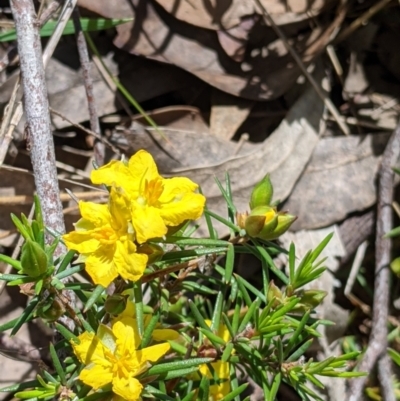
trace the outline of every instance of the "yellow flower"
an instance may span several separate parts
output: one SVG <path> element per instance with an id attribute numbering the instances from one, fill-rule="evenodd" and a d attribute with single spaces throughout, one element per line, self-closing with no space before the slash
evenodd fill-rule
<path id="1" fill-rule="evenodd" d="M 165 179 L 159 175 L 157 167 L 152 157 L 148 152 L 141 150 L 131 157 L 127 164 L 120 161 L 112 161 L 108 164 L 91 173 L 91 179 L 94 184 L 105 184 L 109 186 L 113 185 L 123 188 L 131 201 L 132 224 L 135 231 L 136 239 L 141 244 L 149 239 L 164 236 L 167 232 L 169 226 L 177 226 L 186 220 L 193 220 L 199 218 L 203 212 L 205 201 L 205 196 L 194 192 L 199 186 L 186 177 L 178 177 Z"/>
<path id="2" fill-rule="evenodd" d="M 86 270 L 91 277 L 94 283 L 106 287 L 119 275 L 126 280 L 137 281 L 143 274 L 148 259 L 147 255 L 136 253 L 136 247 L 132 230 L 129 226 L 130 215 L 129 202 L 122 193 L 113 188 L 111 188 L 109 205 L 102 205 L 89 202 L 80 202 L 79 206 L 82 217 L 75 225 L 76 230 L 63 236 L 63 240 L 68 248 L 75 250 L 81 254 L 86 266 Z"/>
<path id="3" fill-rule="evenodd" d="M 140 343 L 140 338 L 135 320 L 131 318 L 125 318 L 114 323 L 112 329 L 101 324 L 97 334 L 85 332 L 79 336 L 79 344 L 71 342 L 74 352 L 78 358 L 85 366 L 79 376 L 80 380 L 96 390 L 110 384 L 114 393 L 125 400 L 132 401 L 139 399 L 142 389 L 141 383 L 135 377 L 151 367 L 150 362 L 154 362 L 167 353 L 170 348 L 169 343 L 163 343 L 137 350 Z"/>
<path id="4" fill-rule="evenodd" d="M 173 341 L 180 339 L 180 334 L 176 330 L 165 328 L 161 328 L 162 326 L 158 323 L 152 333 L 152 339 L 157 342 L 166 341 L 172 340 Z M 124 311 L 116 317 L 113 321 L 114 322 L 121 320 L 125 318 L 135 318 L 136 316 L 135 304 L 132 300 L 128 299 Z M 148 314 L 144 314 L 144 328 L 146 328 L 150 322 L 152 316 Z M 123 292 L 123 294 L 131 294 L 133 290 L 129 289 Z"/>
<path id="5" fill-rule="evenodd" d="M 220 384 L 215 384 L 210 386 L 210 400 L 215 401 L 220 400 L 224 397 L 229 394 L 231 390 L 230 381 L 230 366 L 228 362 L 224 362 L 220 360 L 215 362 L 211 363 L 213 369 L 216 377 L 221 381 Z M 216 334 L 226 342 L 230 341 L 231 337 L 229 331 L 225 325 L 221 324 Z M 212 373 L 207 364 L 202 364 L 199 368 L 200 373 L 204 376 L 206 376 L 210 379 L 213 379 L 214 377 Z M 211 326 L 211 320 L 206 320 L 207 325 Z"/>

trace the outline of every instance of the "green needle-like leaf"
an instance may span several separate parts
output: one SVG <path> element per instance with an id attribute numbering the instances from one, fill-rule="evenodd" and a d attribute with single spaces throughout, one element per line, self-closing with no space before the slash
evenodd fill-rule
<path id="1" fill-rule="evenodd" d="M 53 365 L 57 373 L 60 378 L 61 384 L 65 385 L 66 379 L 65 373 L 64 372 L 64 368 L 63 368 L 59 359 L 56 351 L 53 344 L 51 342 L 50 345 L 50 353 L 53 363 Z"/>
<path id="2" fill-rule="evenodd" d="M 107 29 L 132 21 L 132 18 L 126 19 L 95 19 L 81 18 L 80 20 L 83 32 L 98 31 Z M 52 35 L 59 21 L 49 21 L 41 28 L 40 33 L 40 37 L 48 37 Z M 17 38 L 15 28 L 7 31 L 0 34 L 0 42 L 6 42 L 16 40 Z M 67 22 L 62 35 L 70 35 L 75 33 L 74 25 L 72 20 Z"/>

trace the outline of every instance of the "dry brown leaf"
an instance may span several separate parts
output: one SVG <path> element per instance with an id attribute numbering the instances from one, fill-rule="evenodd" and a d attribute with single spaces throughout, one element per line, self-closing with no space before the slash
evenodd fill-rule
<path id="1" fill-rule="evenodd" d="M 208 1 L 184 0 L 155 0 L 167 11 L 178 19 L 203 28 L 219 30 L 220 28 L 228 29 L 239 24 L 243 18 L 256 12 L 256 6 L 254 0 L 212 0 Z M 325 7 L 333 2 L 333 0 L 315 0 L 311 1 L 303 0 L 290 0 L 286 1 L 276 0 L 260 0 L 263 5 L 274 18 L 278 24 L 285 24 L 291 22 L 296 22 L 319 14 Z"/>
<path id="2" fill-rule="evenodd" d="M 318 141 L 318 134 L 322 128 L 321 121 L 323 110 L 323 104 L 313 89 L 308 89 L 302 97 L 296 102 L 280 125 L 263 143 L 257 144 L 245 143 L 238 151 L 236 143 L 218 138 L 207 133 L 163 130 L 169 141 L 167 142 L 154 132 L 150 135 L 143 130 L 130 134 L 132 138 L 133 151 L 144 147 L 150 151 L 159 165 L 162 172 L 166 175 L 183 175 L 189 177 L 201 185 L 203 193 L 207 196 L 209 208 L 221 215 L 226 215 L 226 205 L 215 182 L 215 176 L 224 182 L 226 170 L 230 173 L 232 187 L 235 203 L 240 211 L 248 210 L 249 197 L 252 187 L 269 171 L 275 190 L 275 199 L 284 199 L 289 195 L 307 163 Z M 227 235 L 227 228 L 216 224 L 220 235 Z M 200 229 L 204 234 L 204 226 Z"/>
<path id="3" fill-rule="evenodd" d="M 388 140 L 388 134 L 345 137 L 332 137 L 322 139 L 317 146 L 306 170 L 299 180 L 285 206 L 291 213 L 298 216 L 298 220 L 293 224 L 292 228 L 297 230 L 323 227 L 343 220 L 349 213 L 364 210 L 376 203 L 376 191 L 375 180 L 379 165 L 381 154 Z"/>
<path id="4" fill-rule="evenodd" d="M 212 96 L 212 103 L 210 119 L 210 130 L 212 134 L 223 139 L 230 140 L 235 134 L 237 130 L 246 119 L 250 112 L 254 102 L 243 98 L 238 98 L 218 90 L 214 90 Z"/>
<path id="5" fill-rule="evenodd" d="M 283 94 L 293 85 L 300 73 L 299 69 L 281 41 L 277 37 L 272 28 L 256 22 L 249 35 L 248 40 L 242 45 L 246 47 L 242 63 L 236 62 L 222 47 L 216 33 L 178 20 L 153 1 L 127 0 L 79 0 L 79 6 L 108 18 L 134 17 L 134 21 L 117 27 L 118 34 L 115 40 L 115 44 L 126 51 L 176 65 L 194 74 L 206 82 L 228 93 L 254 100 L 263 100 L 275 98 Z M 325 46 L 334 30 L 341 22 L 345 14 L 341 7 L 334 18 L 334 10 L 327 11 L 327 15 L 311 28 L 307 20 L 281 27 L 297 51 L 306 63 L 311 61 Z M 334 22 L 326 23 L 327 19 Z"/>

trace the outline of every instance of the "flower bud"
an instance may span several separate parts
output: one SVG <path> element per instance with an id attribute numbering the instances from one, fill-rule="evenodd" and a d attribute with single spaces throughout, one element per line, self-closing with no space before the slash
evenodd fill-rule
<path id="1" fill-rule="evenodd" d="M 48 322 L 54 322 L 60 317 L 65 314 L 65 308 L 59 300 L 55 299 L 53 299 L 53 300 L 37 308 L 37 315 L 43 319 Z"/>
<path id="2" fill-rule="evenodd" d="M 301 308 L 299 309 L 304 309 L 306 310 L 313 309 L 320 305 L 325 297 L 326 297 L 327 293 L 326 291 L 318 290 L 305 290 L 302 295 L 301 295 L 299 304 L 296 306 Z"/>
<path id="3" fill-rule="evenodd" d="M 45 251 L 41 248 L 39 244 L 29 239 L 28 238 L 22 248 L 21 257 L 21 265 L 22 267 L 21 272 L 31 277 L 38 277 L 43 274 L 47 271 L 48 263 L 48 259 Z"/>
<path id="4" fill-rule="evenodd" d="M 115 294 L 110 296 L 106 299 L 104 307 L 105 307 L 106 312 L 112 315 L 118 315 L 122 313 L 125 309 L 127 304 L 127 300 L 128 296 L 118 295 L 120 294 Z"/>
<path id="5" fill-rule="evenodd" d="M 297 216 L 294 216 L 286 213 L 284 214 L 278 214 L 277 217 L 277 224 L 273 231 L 271 232 L 265 233 L 263 236 L 259 235 L 259 237 L 265 240 L 272 240 L 276 239 L 286 232 L 297 218 Z"/>
<path id="6" fill-rule="evenodd" d="M 237 224 L 241 229 L 245 229 L 245 223 L 248 216 L 249 215 L 248 212 L 242 212 L 244 213 L 238 212 L 236 214 L 236 220 Z"/>
<path id="7" fill-rule="evenodd" d="M 146 255 L 148 256 L 148 260 L 147 264 L 149 265 L 158 261 L 161 260 L 162 256 L 164 255 L 164 251 L 162 247 L 158 245 L 154 244 L 151 244 L 145 243 L 137 247 L 137 253 L 141 253 Z"/>
<path id="8" fill-rule="evenodd" d="M 283 299 L 283 295 L 281 290 L 275 285 L 273 280 L 271 280 L 268 287 L 267 297 L 267 301 L 268 303 L 274 300 L 273 305 L 271 305 L 275 308 L 282 304 Z"/>
<path id="9" fill-rule="evenodd" d="M 400 276 L 400 257 L 396 257 L 390 264 L 390 266 L 394 274 L 395 273 L 399 278 Z"/>
<path id="10" fill-rule="evenodd" d="M 245 224 L 246 233 L 251 237 L 256 237 L 263 238 L 263 236 L 272 233 L 278 224 L 277 213 L 275 209 L 268 206 L 261 206 L 252 210 L 250 214 L 246 219 Z"/>
<path id="11" fill-rule="evenodd" d="M 260 182 L 255 185 L 251 194 L 250 203 L 250 209 L 252 210 L 257 207 L 262 206 L 269 206 L 272 200 L 273 192 L 273 187 L 268 173 Z"/>

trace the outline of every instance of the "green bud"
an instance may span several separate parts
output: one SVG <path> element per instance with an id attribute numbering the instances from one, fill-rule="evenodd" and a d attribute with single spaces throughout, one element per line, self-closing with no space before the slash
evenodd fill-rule
<path id="1" fill-rule="evenodd" d="M 306 310 L 313 309 L 320 305 L 325 297 L 326 297 L 327 293 L 326 291 L 318 290 L 305 290 L 302 295 L 301 295 L 299 304 L 296 306 L 301 308 L 299 309 L 304 309 Z"/>
<path id="2" fill-rule="evenodd" d="M 162 256 L 164 255 L 164 251 L 162 247 L 158 245 L 154 244 L 149 244 L 145 243 L 139 246 L 138 245 L 137 252 L 139 253 L 146 254 L 148 257 L 148 262 L 147 262 L 149 265 L 158 261 L 161 260 Z"/>
<path id="3" fill-rule="evenodd" d="M 48 264 L 48 260 L 47 256 L 45 252 L 38 243 L 34 242 L 29 239 L 28 238 L 22 248 L 21 257 L 21 264 L 22 268 L 21 272 L 31 277 L 39 277 L 47 271 Z"/>
<path id="4" fill-rule="evenodd" d="M 128 296 L 118 295 L 120 294 L 115 294 L 110 296 L 106 299 L 104 307 L 105 307 L 106 312 L 107 312 L 112 315 L 116 315 L 120 314 L 125 310 Z"/>
<path id="5" fill-rule="evenodd" d="M 265 240 L 272 240 L 276 239 L 286 232 L 297 218 L 297 216 L 295 216 L 285 213 L 287 214 L 278 214 L 277 217 L 277 224 L 273 231 L 271 232 L 266 233 L 261 236 L 260 234 L 259 237 Z"/>
<path id="6" fill-rule="evenodd" d="M 247 234 L 251 237 L 256 237 L 263 238 L 263 236 L 273 232 L 277 225 L 278 224 L 277 213 L 275 209 L 268 206 L 259 206 L 251 211 L 250 215 L 246 218 L 245 223 L 245 229 Z"/>
<path id="7" fill-rule="evenodd" d="M 400 257 L 396 258 L 390 263 L 390 266 L 394 274 L 396 274 L 399 278 L 400 276 Z"/>
<path id="8" fill-rule="evenodd" d="M 37 308 L 37 315 L 41 318 L 48 322 L 53 322 L 55 321 L 64 314 L 65 314 L 65 309 L 61 302 L 57 299 L 53 299 L 53 301 L 49 302 Z"/>
<path id="9" fill-rule="evenodd" d="M 267 301 L 268 303 L 274 300 L 273 305 L 271 305 L 275 308 L 282 304 L 283 299 L 283 295 L 280 289 L 275 285 L 273 280 L 271 280 L 268 287 L 267 297 Z"/>
<path id="10" fill-rule="evenodd" d="M 251 210 L 257 207 L 262 206 L 269 206 L 272 200 L 273 194 L 273 187 L 270 179 L 269 172 L 260 182 L 255 185 L 251 194 L 250 203 L 250 208 Z"/>

